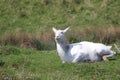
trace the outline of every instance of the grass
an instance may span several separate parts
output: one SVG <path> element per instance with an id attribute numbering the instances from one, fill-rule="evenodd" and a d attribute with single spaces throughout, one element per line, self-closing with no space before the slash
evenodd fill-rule
<path id="1" fill-rule="evenodd" d="M 118 0 L 112 1 L 114 0 L 98 0 L 100 1 L 94 0 L 57 0 L 53 1 L 49 0 L 30 0 L 32 1 L 26 0 L 19 0 L 21 1 L 13 0 L 0 0 L 0 45 L 14 45 L 19 46 L 30 47 L 35 48 L 38 50 L 46 50 L 46 49 L 50 50 L 54 48 L 55 50 L 55 46 L 50 45 L 55 45 L 54 44 L 53 40 L 52 27 L 56 27 L 58 29 L 64 29 L 69 26 L 71 27 L 71 32 L 69 32 L 69 42 L 76 42 L 85 40 L 89 41 L 100 42 L 109 44 L 114 42 L 119 41 L 120 29 L 120 16 L 119 11 L 120 13 L 119 7 L 120 9 L 119 5 L 120 1 Z M 71 33 L 75 33 L 74 35 Z M 27 46 L 27 42 L 29 45 Z M 50 46 L 52 47 L 46 47 Z"/>
<path id="2" fill-rule="evenodd" d="M 109 44 L 112 43 L 119 41 L 120 29 L 120 16 L 119 11 L 120 13 L 119 6 L 119 0 L 114 0 L 116 1 L 110 0 L 99 0 L 101 1 L 93 0 L 66 0 L 57 0 L 53 1 L 49 0 L 30 0 L 32 1 L 26 0 L 19 0 L 21 1 L 13 0 L 0 0 L 0 45 L 15 45 L 20 47 L 33 48 L 37 49 L 38 50 L 48 50 L 55 49 L 55 46 L 53 40 L 52 27 L 56 27 L 58 29 L 64 29 L 69 26 L 71 27 L 71 32 L 67 33 L 69 34 L 69 42 L 76 42 L 85 40 L 88 41 L 100 42 Z M 47 47 L 47 46 L 51 46 L 52 47 Z M 74 35 L 71 33 L 75 33 Z"/>
<path id="3" fill-rule="evenodd" d="M 27 0 L 23 0 L 19 1 L 15 0 L 0 0 L 0 35 L 2 35 L 5 31 L 9 32 L 17 28 L 21 28 L 28 32 L 32 32 L 33 33 L 38 32 L 42 32 L 51 31 L 51 29 L 52 27 L 63 28 L 70 26 L 74 28 L 78 28 L 93 27 L 102 27 L 100 26 L 108 27 L 112 26 L 115 27 L 119 27 L 120 23 L 119 5 L 120 1 L 118 0 L 99 0 L 101 1 L 93 0 L 85 0 L 81 1 L 77 0 L 58 0 L 54 1 L 44 0 L 30 0 L 32 1 Z M 48 1 L 47 3 L 46 5 L 46 1 Z"/>
<path id="4" fill-rule="evenodd" d="M 110 59 L 110 62 L 87 63 L 74 64 L 70 63 L 62 64 L 55 50 L 51 51 L 55 47 L 53 41 L 53 35 L 51 30 L 53 26 L 54 27 L 58 28 L 63 29 L 68 26 L 69 26 L 73 29 L 74 35 L 70 33 L 69 35 L 68 33 L 69 42 L 74 42 L 86 40 L 98 42 L 103 42 L 106 44 L 111 44 L 116 43 L 118 46 L 120 43 L 120 36 L 119 38 L 120 30 L 120 5 L 119 7 L 120 0 L 53 0 L 55 1 L 49 0 L 0 0 L 0 79 L 5 80 L 119 80 L 120 78 L 120 70 L 119 68 L 120 56 L 119 52 L 117 55 Z M 32 44 L 37 50 L 42 50 L 42 51 L 38 51 L 19 48 L 18 47 L 22 45 L 24 47 L 28 47 L 31 49 Z M 17 47 L 9 46 L 7 45 L 12 45 L 17 46 Z M 100 31 L 96 31 L 97 28 Z M 52 46 L 50 47 L 48 48 L 48 46 Z M 26 44 L 29 43 L 30 45 Z M 47 49 L 50 51 L 45 50 Z"/>
<path id="5" fill-rule="evenodd" d="M 36 33 L 32 33 L 28 32 L 22 30 L 24 29 L 19 29 L 19 28 L 15 30 L 14 29 L 11 33 L 6 32 L 1 36 L 0 41 L 0 45 L 12 45 L 23 48 L 27 48 L 37 50 L 55 50 L 55 45 L 53 32 L 42 32 L 44 33 L 39 32 L 35 34 Z M 108 44 L 110 45 L 115 43 L 119 43 L 120 35 L 119 37 L 120 33 L 120 28 L 116 27 L 110 27 L 108 28 L 101 27 L 97 28 L 92 28 L 78 29 L 76 30 L 72 29 L 68 31 L 66 35 L 67 39 L 67 42 L 70 43 L 74 43 L 82 41 L 88 41 L 97 42 L 101 43 L 100 42 L 108 45 Z"/>
<path id="6" fill-rule="evenodd" d="M 59 58 L 59 57 L 56 53 L 56 51 L 36 51 L 18 48 L 10 46 L 6 46 L 4 47 L 0 47 L 1 52 L 0 59 L 0 76 L 2 80 L 39 80 L 119 80 L 120 78 L 120 68 L 119 70 L 120 63 L 119 65 L 120 59 L 120 55 L 119 53 L 115 56 L 112 58 L 111 58 L 109 62 L 88 63 L 84 63 L 76 64 L 68 63 L 62 64 L 62 63 Z M 7 52 L 2 52 L 2 50 L 6 51 Z"/>

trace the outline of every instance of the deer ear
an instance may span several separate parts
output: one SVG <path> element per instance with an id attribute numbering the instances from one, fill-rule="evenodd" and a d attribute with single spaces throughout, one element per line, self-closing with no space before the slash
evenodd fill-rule
<path id="1" fill-rule="evenodd" d="M 58 30 L 57 29 L 53 27 L 52 29 L 54 33 Z"/>
<path id="2" fill-rule="evenodd" d="M 65 34 L 69 29 L 71 27 L 69 27 L 64 30 L 63 31 Z"/>

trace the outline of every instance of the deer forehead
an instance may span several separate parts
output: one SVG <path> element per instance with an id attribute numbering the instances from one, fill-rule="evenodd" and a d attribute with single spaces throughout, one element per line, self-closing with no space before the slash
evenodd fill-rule
<path id="1" fill-rule="evenodd" d="M 64 35 L 62 30 L 58 30 L 55 34 L 55 36 L 60 36 Z"/>

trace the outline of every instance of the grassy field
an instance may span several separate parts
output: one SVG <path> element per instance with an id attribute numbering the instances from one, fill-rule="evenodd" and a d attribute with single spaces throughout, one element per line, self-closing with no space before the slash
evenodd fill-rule
<path id="1" fill-rule="evenodd" d="M 54 0 L 56 1 L 48 0 L 30 0 L 32 1 L 26 0 L 19 0 L 21 1 L 15 0 L 0 0 L 0 45 L 10 45 L 19 46 L 19 47 L 23 46 L 25 47 L 27 42 L 30 45 L 26 47 L 31 47 L 36 49 L 39 50 L 48 50 L 55 49 L 55 48 L 52 31 L 52 27 L 56 27 L 58 29 L 63 29 L 69 26 L 71 27 L 71 31 L 68 34 L 68 41 L 69 43 L 73 42 L 77 42 L 85 40 L 87 41 L 100 42 L 107 44 L 112 44 L 118 42 L 119 42 L 120 36 L 119 38 L 120 32 L 120 5 L 119 7 L 120 0 L 70 0 Z M 46 46 L 51 46 L 51 49 L 50 47 Z"/>
<path id="2" fill-rule="evenodd" d="M 116 53 L 118 54 L 112 58 L 111 57 L 109 62 L 105 62 L 89 63 L 84 63 L 74 64 L 70 63 L 62 64 L 62 63 L 59 58 L 55 51 L 33 51 L 25 49 L 18 48 L 10 46 L 3 46 L 5 47 L 0 47 L 1 51 L 0 58 L 0 76 L 1 80 L 119 80 L 120 78 L 120 63 L 119 65 L 120 59 L 120 53 Z M 3 53 L 2 51 L 3 49 Z"/>
<path id="3" fill-rule="evenodd" d="M 77 42 L 85 40 L 89 41 L 100 42 L 107 44 L 112 44 L 119 41 L 120 37 L 119 38 L 120 32 L 120 5 L 119 7 L 120 0 L 54 0 L 56 1 L 48 0 L 30 0 L 32 1 L 26 0 L 19 0 L 21 1 L 15 0 L 0 0 L 0 45 L 13 45 L 21 47 L 24 43 L 25 42 L 29 43 L 32 47 L 37 49 L 38 50 L 45 50 L 47 44 L 47 46 L 54 45 L 53 39 L 52 28 L 52 27 L 56 27 L 58 29 L 64 29 L 69 26 L 71 27 L 71 32 L 67 33 L 69 34 L 68 38 L 69 37 L 68 41 L 71 43 L 72 42 Z M 48 50 L 53 49 L 55 49 L 55 46 L 50 47 L 52 48 L 47 48 Z M 73 33 L 75 34 L 73 36 L 72 32 Z"/>
<path id="4" fill-rule="evenodd" d="M 0 0 L 0 34 L 7 31 L 8 32 L 10 32 L 17 28 L 21 28 L 26 31 L 31 33 L 40 32 L 51 31 L 51 29 L 52 27 L 63 28 L 70 26 L 73 28 L 77 28 L 94 27 L 99 27 L 103 26 L 104 27 L 108 27 L 112 26 L 115 27 L 119 27 L 120 23 L 120 5 L 119 7 L 120 0 L 57 0 L 53 1 L 49 0 L 30 0 L 32 1 L 26 0 Z"/>
<path id="5" fill-rule="evenodd" d="M 118 50 L 113 46 L 113 50 L 114 50 L 118 53 L 112 58 L 111 58 L 109 62 L 87 63 L 74 64 L 70 63 L 62 64 L 55 50 L 55 45 L 53 37 L 54 36 L 52 32 L 52 27 L 56 27 L 58 29 L 63 29 L 69 26 L 71 27 L 71 30 L 67 33 L 68 43 L 78 42 L 81 41 L 86 40 L 96 42 L 101 42 L 108 45 L 112 45 L 115 44 L 120 48 L 120 12 L 120 0 L 0 0 L 0 80 L 120 80 L 120 63 L 119 65 L 120 59 L 120 53 L 116 51 Z M 28 48 L 29 49 L 24 49 L 24 48 Z"/>

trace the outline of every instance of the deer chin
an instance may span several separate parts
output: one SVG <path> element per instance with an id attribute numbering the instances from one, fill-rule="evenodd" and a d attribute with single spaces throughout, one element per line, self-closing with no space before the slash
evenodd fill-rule
<path id="1" fill-rule="evenodd" d="M 62 39 L 58 38 L 54 40 L 59 43 L 64 43 L 64 41 Z"/>
<path id="2" fill-rule="evenodd" d="M 55 39 L 57 42 L 61 42 L 61 40 L 62 39 L 59 38 Z"/>
<path id="3" fill-rule="evenodd" d="M 56 37 L 55 40 L 60 40 L 60 38 L 58 37 Z"/>

